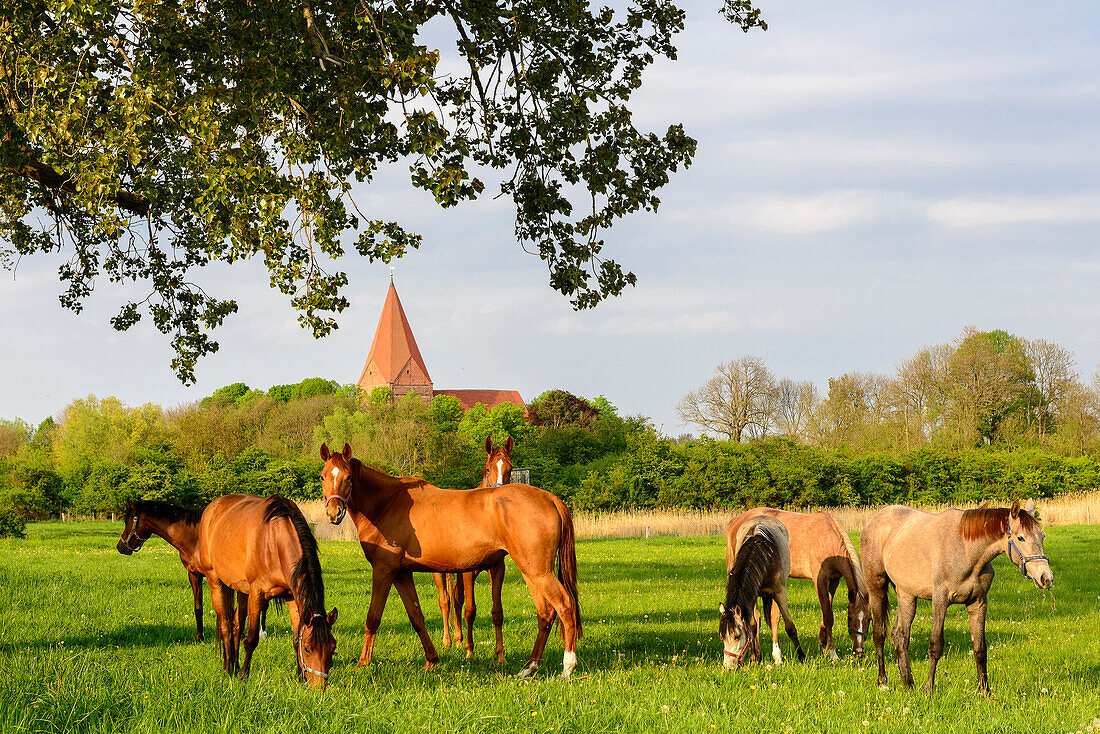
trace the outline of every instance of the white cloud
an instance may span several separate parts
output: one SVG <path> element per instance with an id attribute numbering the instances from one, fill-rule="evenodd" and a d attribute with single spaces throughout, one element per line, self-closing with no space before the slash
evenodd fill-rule
<path id="1" fill-rule="evenodd" d="M 959 228 L 1028 223 L 1089 223 L 1100 222 L 1100 194 L 1055 197 L 1050 196 L 983 198 L 957 198 L 933 203 L 926 209 L 929 219 L 942 226 L 950 228 Z"/>

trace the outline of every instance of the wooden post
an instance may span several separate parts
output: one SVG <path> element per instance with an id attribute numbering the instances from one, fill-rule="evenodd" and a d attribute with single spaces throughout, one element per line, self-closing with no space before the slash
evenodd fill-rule
<path id="1" fill-rule="evenodd" d="M 649 525 L 646 526 L 645 537 L 647 539 L 649 539 L 651 534 L 651 530 Z"/>

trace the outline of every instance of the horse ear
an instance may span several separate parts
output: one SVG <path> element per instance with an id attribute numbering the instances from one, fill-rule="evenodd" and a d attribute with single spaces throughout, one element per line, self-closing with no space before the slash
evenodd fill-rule
<path id="1" fill-rule="evenodd" d="M 1025 511 L 1032 515 L 1036 514 L 1035 513 L 1035 503 L 1033 499 L 1029 498 L 1026 502 L 1024 507 Z"/>
<path id="2" fill-rule="evenodd" d="M 484 443 L 486 453 L 492 453 L 493 447 L 493 443 L 491 435 L 485 437 L 485 445 Z"/>
<path id="3" fill-rule="evenodd" d="M 1020 504 L 1018 500 L 1013 503 L 1010 511 L 1011 517 L 1014 519 L 1018 517 L 1020 510 Z"/>
<path id="4" fill-rule="evenodd" d="M 338 612 L 335 606 L 327 616 L 327 620 L 330 626 L 334 624 L 337 620 Z"/>
<path id="5" fill-rule="evenodd" d="M 509 454 L 511 453 L 513 446 L 513 440 L 511 436 L 509 436 L 506 441 L 505 446 L 505 452 Z"/>
<path id="6" fill-rule="evenodd" d="M 323 461 L 327 462 L 330 457 L 330 453 L 328 448 L 326 444 L 322 443 L 320 450 L 320 455 Z"/>
<path id="7" fill-rule="evenodd" d="M 352 450 L 349 443 L 345 443 L 342 454 L 345 461 L 351 462 L 352 454 Z"/>

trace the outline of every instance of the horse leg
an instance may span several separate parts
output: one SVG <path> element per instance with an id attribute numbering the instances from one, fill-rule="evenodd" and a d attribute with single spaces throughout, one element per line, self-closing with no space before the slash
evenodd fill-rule
<path id="1" fill-rule="evenodd" d="M 924 690 L 925 695 L 931 695 L 934 689 L 934 681 L 937 664 L 942 654 L 944 646 L 944 626 L 948 603 L 948 596 L 946 588 L 935 588 L 933 592 L 932 607 L 932 627 L 929 645 L 929 671 Z"/>
<path id="2" fill-rule="evenodd" d="M 439 660 L 437 652 L 428 633 L 411 572 L 402 572 L 396 576 L 394 583 L 403 602 L 411 624 L 421 640 L 426 656 L 426 669 L 430 670 L 436 667 Z"/>
<path id="3" fill-rule="evenodd" d="M 462 583 L 464 591 L 464 607 L 463 614 L 466 625 L 466 638 L 465 642 L 466 658 L 471 660 L 474 656 L 473 639 L 473 626 L 477 611 L 474 595 L 475 581 L 479 571 L 462 573 Z"/>
<path id="4" fill-rule="evenodd" d="M 989 694 L 986 665 L 987 655 L 985 635 L 985 622 L 988 603 L 986 596 L 976 601 L 967 606 L 972 644 L 977 670 L 977 683 L 979 691 L 985 695 Z"/>
<path id="5" fill-rule="evenodd" d="M 452 645 L 452 640 L 450 632 L 450 623 L 451 603 L 447 588 L 447 581 L 444 574 L 438 573 L 433 573 L 432 577 L 437 589 L 438 597 L 438 602 L 441 612 L 443 623 L 443 630 L 442 643 L 445 648 L 450 648 Z"/>
<path id="6" fill-rule="evenodd" d="M 267 606 L 267 601 L 262 593 L 254 593 L 247 596 L 247 624 L 246 631 L 243 637 L 244 649 L 244 655 L 239 674 L 242 679 L 247 679 L 249 675 L 252 656 L 259 640 L 259 632 L 261 611 Z"/>
<path id="7" fill-rule="evenodd" d="M 209 579 L 211 599 L 217 618 L 223 661 L 223 670 L 232 675 L 236 673 L 236 650 L 232 647 L 234 618 L 233 591 L 226 585 L 215 579 Z"/>
<path id="8" fill-rule="evenodd" d="M 835 646 L 833 635 L 834 618 L 833 603 L 837 579 L 832 581 L 826 578 L 822 574 L 817 580 L 815 585 L 822 614 L 822 621 L 819 633 L 819 645 L 827 658 L 834 661 L 839 659 Z"/>
<path id="9" fill-rule="evenodd" d="M 528 584 L 534 598 L 536 590 L 543 600 L 543 604 L 547 604 L 553 609 L 548 618 L 548 624 L 543 628 L 543 616 L 539 616 L 540 628 L 535 649 L 525 671 L 529 668 L 532 662 L 538 667 L 555 615 L 560 619 L 564 648 L 562 678 L 569 678 L 577 664 L 576 651 L 577 627 L 577 618 L 576 609 L 571 598 L 559 579 L 550 572 L 542 576 L 528 579 Z M 536 607 L 538 612 L 538 601 Z"/>
<path id="10" fill-rule="evenodd" d="M 203 621 L 202 584 L 203 578 L 202 574 L 188 571 L 189 580 L 193 593 L 195 618 L 196 620 L 196 642 L 204 642 Z"/>
<path id="11" fill-rule="evenodd" d="M 261 613 L 259 625 L 259 638 L 264 640 L 267 636 L 266 625 L 266 617 L 268 605 L 266 602 L 261 608 Z"/>
<path id="12" fill-rule="evenodd" d="M 795 645 L 797 657 L 800 662 L 804 661 L 805 655 L 798 638 L 796 628 L 790 615 L 788 603 L 785 588 L 781 588 L 775 599 L 778 610 L 784 621 L 785 631 L 788 637 Z M 773 625 L 773 637 L 777 638 L 778 634 L 777 632 L 778 620 Z"/>
<path id="13" fill-rule="evenodd" d="M 375 637 L 383 615 L 385 605 L 393 579 L 391 575 L 376 567 L 372 570 L 372 589 L 365 629 L 363 648 L 357 667 L 363 667 L 371 662 Z"/>
<path id="14" fill-rule="evenodd" d="M 503 558 L 499 564 L 489 569 L 489 573 L 491 581 L 492 603 L 492 620 L 494 628 L 496 644 L 495 651 L 498 665 L 503 668 L 505 661 L 503 637 L 503 612 L 501 596 L 505 570 Z"/>
<path id="15" fill-rule="evenodd" d="M 903 592 L 900 588 L 896 588 L 898 606 L 892 635 L 897 654 L 899 671 L 902 682 L 907 688 L 913 688 L 913 683 L 909 655 L 910 632 L 916 609 L 916 600 L 915 596 Z"/>
<path id="16" fill-rule="evenodd" d="M 455 644 L 464 643 L 462 624 L 463 594 L 464 596 L 463 574 L 458 573 L 444 574 L 449 602 L 453 617 L 448 620 L 448 624 L 453 622 L 454 630 L 453 636 Z"/>
<path id="17" fill-rule="evenodd" d="M 535 605 L 537 625 L 538 629 L 534 646 L 528 661 L 517 675 L 518 678 L 523 678 L 533 675 L 539 667 L 546 643 L 556 617 L 556 613 L 552 606 L 530 579 L 525 578 Z"/>
<path id="18" fill-rule="evenodd" d="M 875 569 L 872 554 L 869 550 L 862 558 L 864 574 L 867 581 L 871 616 L 873 642 L 876 653 L 878 673 L 878 684 L 884 687 L 887 683 L 884 650 L 889 611 L 888 579 L 880 562 Z"/>
<path id="19" fill-rule="evenodd" d="M 763 616 L 769 627 L 772 639 L 772 657 L 775 665 L 780 665 L 782 662 L 781 650 L 778 641 L 778 626 L 780 615 L 778 604 L 773 596 L 766 594 L 762 594 L 763 606 Z"/>
<path id="20" fill-rule="evenodd" d="M 243 638 L 247 623 L 248 605 L 249 595 L 238 591 L 236 595 L 237 603 L 237 612 L 235 617 L 234 636 L 234 648 L 239 651 L 240 644 Z"/>

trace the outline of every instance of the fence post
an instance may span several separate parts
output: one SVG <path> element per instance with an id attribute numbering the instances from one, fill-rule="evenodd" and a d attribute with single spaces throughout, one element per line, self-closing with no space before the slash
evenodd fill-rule
<path id="1" fill-rule="evenodd" d="M 651 534 L 651 530 L 649 525 L 646 526 L 645 535 L 645 539 L 649 539 Z"/>

